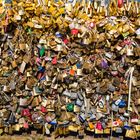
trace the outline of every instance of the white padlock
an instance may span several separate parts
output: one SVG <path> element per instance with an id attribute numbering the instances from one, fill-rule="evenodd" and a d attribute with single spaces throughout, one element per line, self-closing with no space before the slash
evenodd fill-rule
<path id="1" fill-rule="evenodd" d="M 77 69 L 77 75 L 80 76 L 82 75 L 82 69 Z"/>
<path id="2" fill-rule="evenodd" d="M 127 56 L 133 56 L 134 55 L 133 50 L 133 46 L 127 46 L 126 52 L 127 50 Z"/>
<path id="3" fill-rule="evenodd" d="M 19 15 L 15 15 L 14 19 L 15 17 L 15 20 L 21 20 L 21 16 Z"/>
<path id="4" fill-rule="evenodd" d="M 25 106 L 27 103 L 27 99 L 26 98 L 22 99 L 24 98 L 20 98 L 19 103 L 20 106 Z"/>
<path id="5" fill-rule="evenodd" d="M 23 10 L 19 10 L 19 12 L 18 12 L 20 16 L 24 15 L 24 11 Z"/>
<path id="6" fill-rule="evenodd" d="M 61 44 L 57 44 L 57 51 L 63 51 L 63 46 Z"/>

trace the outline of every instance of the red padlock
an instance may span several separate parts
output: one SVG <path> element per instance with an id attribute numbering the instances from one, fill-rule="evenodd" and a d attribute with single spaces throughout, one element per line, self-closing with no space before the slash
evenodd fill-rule
<path id="1" fill-rule="evenodd" d="M 53 65 L 57 64 L 57 57 L 55 57 L 52 59 L 52 63 Z"/>
<path id="2" fill-rule="evenodd" d="M 22 112 L 22 116 L 27 116 L 27 117 L 31 116 L 31 114 L 29 110 L 30 109 L 23 109 Z"/>
<path id="3" fill-rule="evenodd" d="M 45 107 L 43 106 L 41 106 L 41 111 L 42 113 L 46 113 L 47 111 Z"/>
<path id="4" fill-rule="evenodd" d="M 66 44 L 68 44 L 69 40 L 66 38 L 62 40 L 64 41 L 63 42 Z"/>
<path id="5" fill-rule="evenodd" d="M 41 78 L 43 74 L 42 73 L 38 73 L 37 78 L 40 79 L 41 79 Z"/>
<path id="6" fill-rule="evenodd" d="M 71 30 L 71 34 L 73 35 L 77 35 L 79 31 L 77 30 L 79 29 L 75 29 L 75 28 Z"/>
<path id="7" fill-rule="evenodd" d="M 118 0 L 118 6 L 120 9 L 123 5 L 123 0 Z"/>

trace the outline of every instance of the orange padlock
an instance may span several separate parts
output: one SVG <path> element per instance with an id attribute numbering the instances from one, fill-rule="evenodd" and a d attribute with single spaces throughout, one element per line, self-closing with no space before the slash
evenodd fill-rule
<path id="1" fill-rule="evenodd" d="M 95 127 L 93 123 L 92 122 L 88 122 L 89 127 L 90 129 L 94 129 Z"/>

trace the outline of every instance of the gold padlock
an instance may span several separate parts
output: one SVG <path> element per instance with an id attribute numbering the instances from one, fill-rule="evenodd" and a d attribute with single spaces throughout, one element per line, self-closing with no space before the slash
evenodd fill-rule
<path id="1" fill-rule="evenodd" d="M 17 67 L 17 64 L 15 60 L 13 61 L 12 62 L 12 67 L 15 68 Z"/>
<path id="2" fill-rule="evenodd" d="M 134 139 L 137 138 L 137 134 L 135 130 L 131 129 L 132 130 L 127 130 L 125 136 L 126 137 Z"/>
<path id="3" fill-rule="evenodd" d="M 79 128 L 78 126 L 70 125 L 69 124 L 68 129 L 69 131 L 76 132 L 80 129 Z"/>
<path id="4" fill-rule="evenodd" d="M 8 16 L 12 16 L 14 14 L 12 9 L 9 9 L 7 10 Z"/>
<path id="5" fill-rule="evenodd" d="M 3 133 L 3 129 L 1 127 L 0 131 L 0 135 Z"/>
<path id="6" fill-rule="evenodd" d="M 14 129 L 15 131 L 19 131 L 20 129 L 20 124 L 15 124 Z"/>
<path id="7" fill-rule="evenodd" d="M 95 129 L 95 134 L 103 134 L 104 133 L 103 130 L 101 130 Z"/>
<path id="8" fill-rule="evenodd" d="M 109 128 L 105 128 L 103 133 L 106 134 L 110 134 L 110 129 Z"/>
<path id="9" fill-rule="evenodd" d="M 26 48 L 26 44 L 24 43 L 20 43 L 19 46 L 20 50 L 25 50 Z"/>

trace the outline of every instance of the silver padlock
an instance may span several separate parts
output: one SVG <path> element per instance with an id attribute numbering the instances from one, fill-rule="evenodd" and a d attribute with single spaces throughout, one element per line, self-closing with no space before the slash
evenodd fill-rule
<path id="1" fill-rule="evenodd" d="M 119 108 L 117 105 L 113 104 L 112 105 L 112 109 L 113 111 L 118 112 Z"/>

